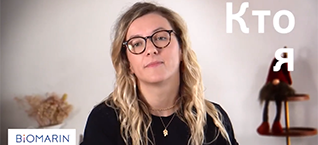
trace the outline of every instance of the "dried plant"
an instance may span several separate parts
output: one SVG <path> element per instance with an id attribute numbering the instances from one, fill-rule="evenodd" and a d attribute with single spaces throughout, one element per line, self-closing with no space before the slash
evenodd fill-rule
<path id="1" fill-rule="evenodd" d="M 15 99 L 19 104 L 23 106 L 23 108 L 27 113 L 28 115 L 36 120 L 39 125 L 39 127 L 44 127 L 59 124 L 63 122 L 69 115 L 73 108 L 73 106 L 72 105 L 67 103 L 66 98 L 67 100 L 67 94 L 65 94 L 61 97 L 60 97 L 55 93 L 47 93 L 46 96 L 34 95 L 29 95 L 22 98 L 15 98 Z"/>

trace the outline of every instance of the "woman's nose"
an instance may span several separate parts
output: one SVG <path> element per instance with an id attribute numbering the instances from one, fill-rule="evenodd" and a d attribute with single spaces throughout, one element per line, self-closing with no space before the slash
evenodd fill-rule
<path id="1" fill-rule="evenodd" d="M 158 54 L 158 50 L 155 45 L 154 45 L 150 39 L 147 39 L 146 48 L 146 53 L 147 55 L 154 54 Z"/>

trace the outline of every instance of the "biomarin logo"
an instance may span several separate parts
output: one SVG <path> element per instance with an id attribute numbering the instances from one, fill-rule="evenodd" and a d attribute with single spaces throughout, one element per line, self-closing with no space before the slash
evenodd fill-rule
<path id="1" fill-rule="evenodd" d="M 47 135 L 29 134 L 16 134 L 16 143 L 65 143 L 70 142 L 70 135 L 56 135 L 58 134 Z"/>

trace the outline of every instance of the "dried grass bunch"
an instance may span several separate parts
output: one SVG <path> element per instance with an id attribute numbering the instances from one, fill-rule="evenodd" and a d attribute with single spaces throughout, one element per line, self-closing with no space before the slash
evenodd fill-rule
<path id="1" fill-rule="evenodd" d="M 43 127 L 50 126 L 62 123 L 69 115 L 73 108 L 73 106 L 66 101 L 67 97 L 67 94 L 65 94 L 61 97 L 60 97 L 55 93 L 48 93 L 44 96 L 38 95 L 29 95 L 22 98 L 15 98 L 18 103 L 23 106 L 23 109 L 27 112 L 29 116 L 35 119 L 39 125 L 39 127 Z"/>

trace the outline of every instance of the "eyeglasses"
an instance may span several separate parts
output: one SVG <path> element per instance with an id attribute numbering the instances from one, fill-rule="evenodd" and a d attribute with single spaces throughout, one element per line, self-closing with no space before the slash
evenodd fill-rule
<path id="1" fill-rule="evenodd" d="M 161 30 L 156 32 L 150 36 L 143 37 L 139 36 L 131 38 L 123 43 L 124 46 L 132 53 L 136 55 L 141 54 L 146 50 L 147 40 L 148 39 L 150 38 L 151 41 L 155 47 L 161 49 L 166 47 L 170 44 L 171 40 L 171 32 L 172 34 L 173 30 Z"/>

